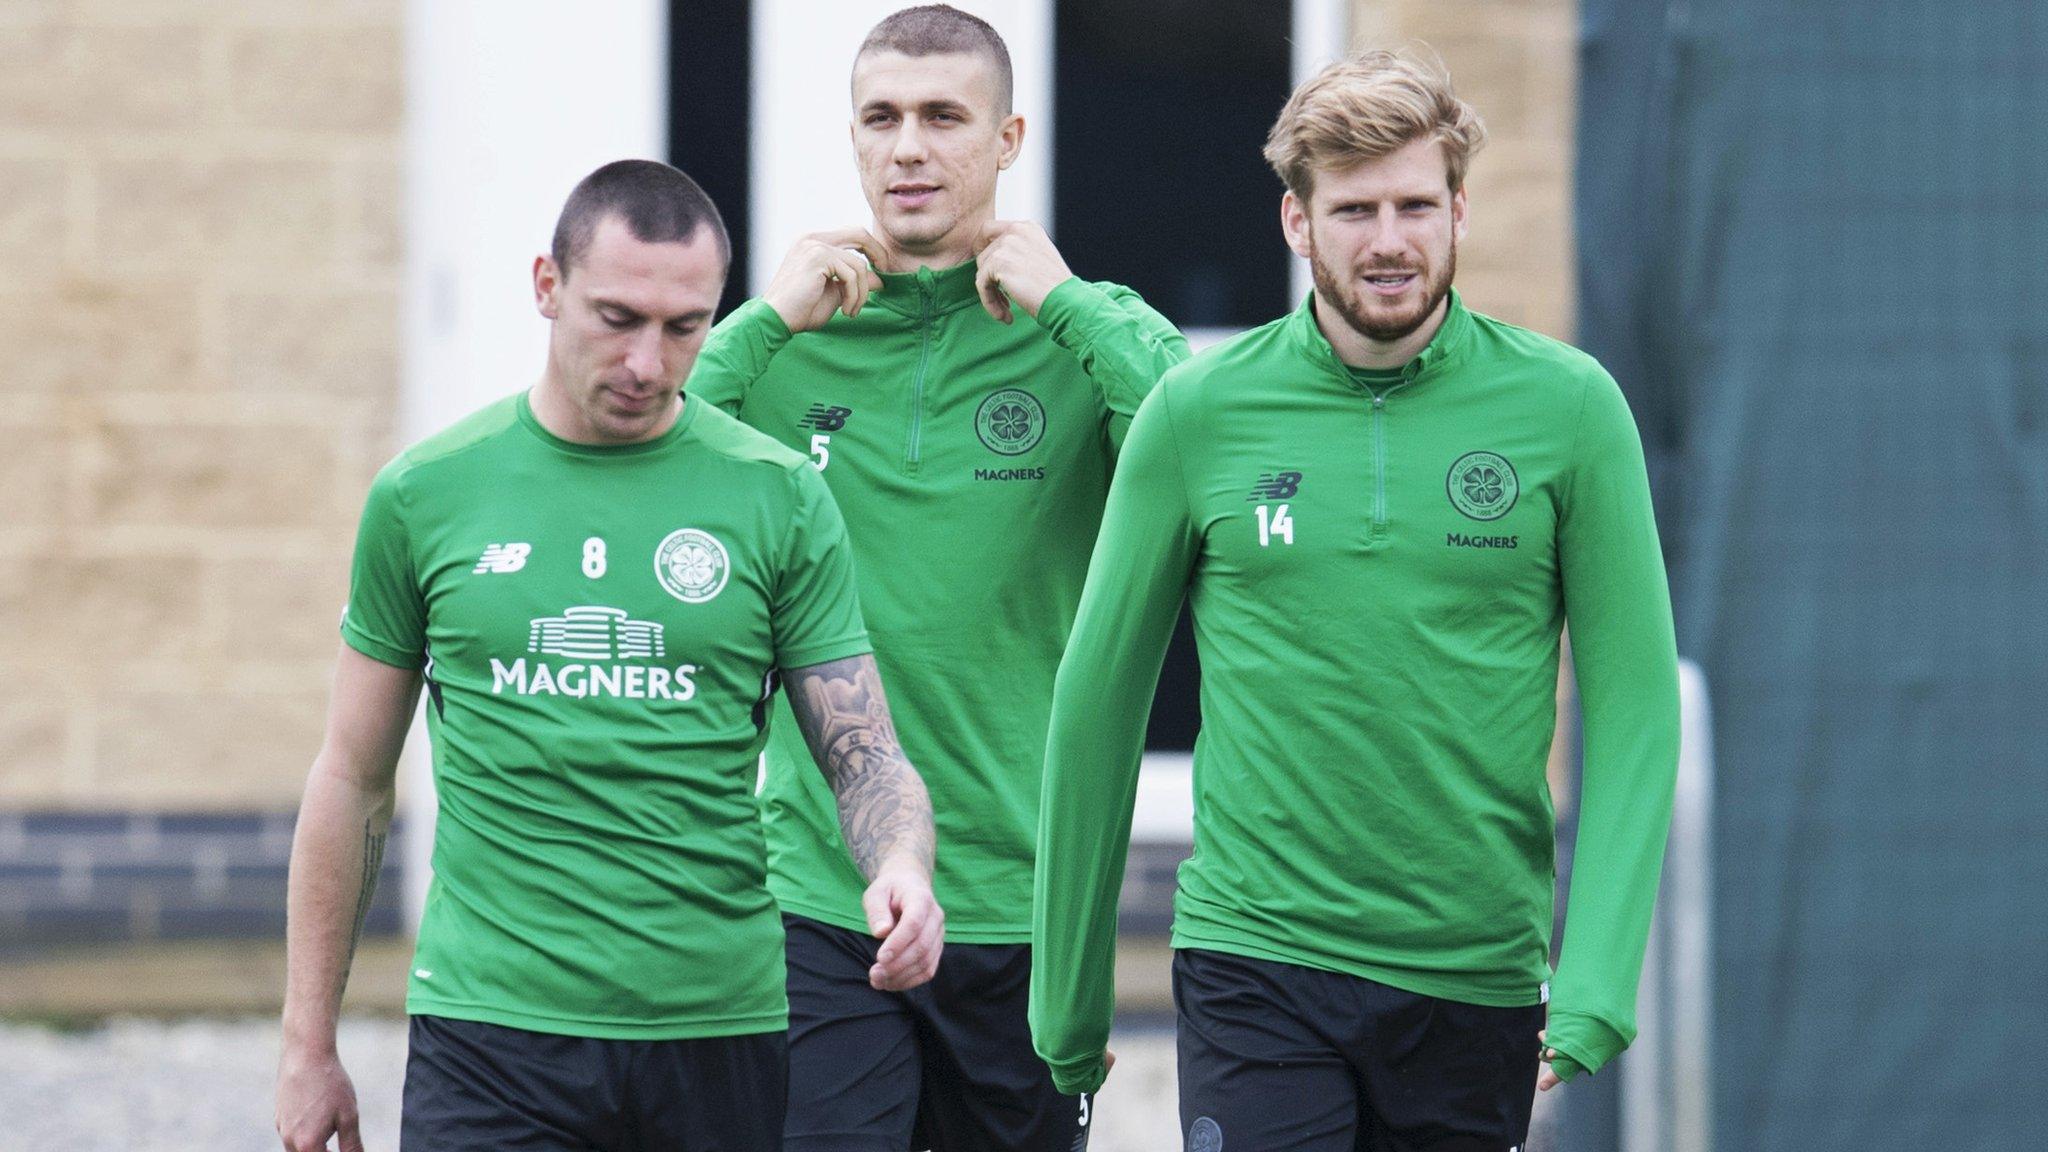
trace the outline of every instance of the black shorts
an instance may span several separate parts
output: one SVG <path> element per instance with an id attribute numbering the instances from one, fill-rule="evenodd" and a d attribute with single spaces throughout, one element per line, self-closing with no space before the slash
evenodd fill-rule
<path id="1" fill-rule="evenodd" d="M 867 981 L 880 942 L 864 934 L 785 913 L 790 1011 L 790 1098 L 783 1145 L 787 1152 L 901 1152 L 915 1148 L 946 1152 L 1079 1152 L 1086 1147 L 1091 1098 L 1060 1095 L 1033 1049 L 1026 1016 L 1030 957 L 1028 945 L 946 944 L 936 978 L 906 993 L 878 992 Z"/>
<path id="2" fill-rule="evenodd" d="M 1545 1007 L 1485 1007 L 1423 996 L 1358 977 L 1218 952 L 1189 949 L 1176 952 L 1173 968 L 1181 1116 L 1187 1152 L 1251 1149 L 1267 1152 L 1508 1152 L 1520 1149 L 1528 1135 Z"/>
<path id="3" fill-rule="evenodd" d="M 411 1018 L 400 1135 L 401 1152 L 463 1152 L 489 1148 L 537 1152 L 673 1150 L 677 1152 L 773 1152 L 780 1144 L 780 1121 L 786 1097 L 786 1037 L 780 1032 L 696 1039 L 614 1040 L 555 1035 L 445 1017 L 415 1016 Z"/>

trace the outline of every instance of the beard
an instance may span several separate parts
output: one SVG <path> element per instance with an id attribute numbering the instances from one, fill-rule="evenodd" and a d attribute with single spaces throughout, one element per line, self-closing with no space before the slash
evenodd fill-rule
<path id="1" fill-rule="evenodd" d="M 1309 239 L 1309 256 L 1313 282 L 1319 298 L 1333 306 L 1350 329 L 1379 343 L 1394 343 L 1412 334 L 1435 313 L 1448 294 L 1455 276 L 1457 255 L 1455 239 L 1441 268 L 1420 268 L 1420 290 L 1411 306 L 1390 306 L 1371 299 L 1358 279 L 1375 273 L 1417 271 L 1408 265 L 1371 265 L 1352 277 L 1340 279 L 1336 271 L 1322 259 L 1312 234 Z"/>

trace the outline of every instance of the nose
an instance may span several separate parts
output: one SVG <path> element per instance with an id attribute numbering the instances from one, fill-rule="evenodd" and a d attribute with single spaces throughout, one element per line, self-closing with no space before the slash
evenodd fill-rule
<path id="1" fill-rule="evenodd" d="M 1409 246 L 1401 230 L 1396 212 L 1390 208 L 1383 208 L 1374 218 L 1370 226 L 1368 252 L 1375 256 L 1398 256 L 1405 253 Z"/>
<path id="2" fill-rule="evenodd" d="M 910 165 L 922 162 L 926 156 L 921 125 L 915 116 L 905 116 L 895 135 L 892 158 L 897 164 Z"/>
<path id="3" fill-rule="evenodd" d="M 656 382 L 665 379 L 662 332 L 659 325 L 647 324 L 634 333 L 628 345 L 625 361 L 626 370 L 639 382 Z"/>

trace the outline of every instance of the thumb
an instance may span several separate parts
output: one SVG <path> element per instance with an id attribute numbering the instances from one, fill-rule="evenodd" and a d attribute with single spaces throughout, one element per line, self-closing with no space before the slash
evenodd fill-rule
<path id="1" fill-rule="evenodd" d="M 1010 304 L 993 271 L 993 265 L 985 263 L 977 270 L 976 287 L 984 308 L 992 317 L 1006 324 L 1010 323 L 1012 319 Z"/>
<path id="2" fill-rule="evenodd" d="M 339 1152 L 364 1152 L 364 1145 L 361 1137 L 359 1116 L 352 1112 L 343 1117 L 338 1125 L 337 1133 Z"/>
<path id="3" fill-rule="evenodd" d="M 885 882 L 878 882 L 869 886 L 863 896 L 863 906 L 871 935 L 880 938 L 886 937 L 896 924 L 897 916 L 894 908 L 893 891 Z"/>

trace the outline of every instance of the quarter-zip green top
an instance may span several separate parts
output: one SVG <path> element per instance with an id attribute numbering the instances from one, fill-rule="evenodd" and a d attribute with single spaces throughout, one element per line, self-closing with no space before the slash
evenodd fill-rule
<path id="1" fill-rule="evenodd" d="M 1371 515 L 1374 543 L 1384 538 L 1387 524 L 1386 489 L 1385 483 L 1387 446 L 1385 430 L 1386 408 L 1392 393 L 1413 379 L 1404 369 L 1379 370 L 1355 368 L 1346 369 L 1353 381 L 1366 391 L 1369 398 L 1373 443 L 1373 498 Z"/>
<path id="2" fill-rule="evenodd" d="M 1545 776 L 1562 626 L 1569 619 L 1584 714 L 1584 782 L 1567 940 L 1551 999 L 1549 1035 L 1565 1075 L 1604 1064 L 1633 1037 L 1633 1006 L 1675 780 L 1678 712 L 1672 620 L 1640 443 L 1622 394 L 1594 360 L 1560 343 L 1467 311 L 1453 293 L 1444 323 L 1423 352 L 1376 397 L 1339 362 L 1310 307 L 1212 348 L 1170 373 L 1140 409 L 1123 452 L 1073 632 L 1058 675 L 1039 815 L 1031 1008 L 1035 1044 L 1064 1092 L 1096 1088 L 1112 1010 L 1115 919 L 1146 719 L 1162 655 L 1185 596 L 1202 664 L 1202 730 L 1194 758 L 1195 853 L 1180 871 L 1172 943 L 1361 976 L 1436 998 L 1499 1006 L 1535 1005 L 1549 992 L 1554 826 Z"/>
<path id="3" fill-rule="evenodd" d="M 1053 676 L 1075 611 L 1120 443 L 1138 404 L 1165 370 L 1186 357 L 1186 341 L 1129 288 L 1070 279 L 1048 295 L 1035 320 L 1020 309 L 1007 326 L 981 307 L 972 264 L 887 275 L 856 319 L 837 314 L 821 331 L 792 335 L 771 307 L 757 299 L 734 312 L 713 331 L 685 389 L 813 458 L 846 516 L 864 611 L 901 740 L 932 794 L 939 844 L 935 885 L 952 942 L 1015 943 L 1029 939 L 1032 845 Z M 773 888 L 784 910 L 863 932 L 862 880 L 842 844 L 833 799 L 780 700 L 772 722 L 762 803 Z"/>

